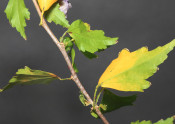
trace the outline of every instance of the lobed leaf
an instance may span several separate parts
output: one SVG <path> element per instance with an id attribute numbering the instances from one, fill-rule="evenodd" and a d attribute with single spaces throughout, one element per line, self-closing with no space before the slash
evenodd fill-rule
<path id="1" fill-rule="evenodd" d="M 12 27 L 16 28 L 17 31 L 20 32 L 21 36 L 25 39 L 27 39 L 26 36 L 24 27 L 26 27 L 26 24 L 25 19 L 28 19 L 29 21 L 30 17 L 30 13 L 26 7 L 24 1 L 25 0 L 9 0 L 8 4 L 5 10 L 6 15 Z"/>
<path id="2" fill-rule="evenodd" d="M 51 23 L 52 21 L 56 24 L 58 24 L 66 28 L 68 28 L 70 26 L 68 20 L 67 21 L 65 14 L 58 8 L 60 7 L 58 3 L 54 4 L 46 13 L 45 11 L 45 17 L 47 20 L 47 21 Z"/>
<path id="3" fill-rule="evenodd" d="M 90 30 L 90 26 L 86 23 L 85 23 L 80 20 L 77 20 L 73 22 L 70 26 L 68 30 L 69 33 L 73 38 L 74 39 L 77 46 L 80 51 L 84 52 L 88 51 L 86 52 L 94 53 L 98 51 L 99 50 L 108 48 L 106 47 L 112 45 L 113 45 L 117 43 L 118 38 L 112 38 L 104 36 L 104 32 L 101 30 Z"/>
<path id="4" fill-rule="evenodd" d="M 6 86 L 2 89 L 1 88 L 1 92 L 8 89 L 13 87 L 14 86 L 18 84 L 23 85 L 39 84 L 47 84 L 54 80 L 59 79 L 61 79 L 58 76 L 52 73 L 47 72 L 39 70 L 32 70 L 28 67 L 27 66 L 23 69 L 19 69 L 16 73 L 16 75 L 12 77 L 12 78 Z"/>
<path id="5" fill-rule="evenodd" d="M 175 117 L 172 117 L 168 118 L 166 120 L 162 120 L 162 119 L 159 121 L 155 123 L 153 123 L 150 121 L 144 121 L 138 122 L 140 121 L 132 122 L 130 123 L 133 124 L 173 124 L 174 118 Z"/>
<path id="6" fill-rule="evenodd" d="M 132 122 L 130 123 L 132 124 L 152 124 L 152 122 L 150 121 L 144 121 L 146 120 L 139 122 L 140 121 Z"/>
<path id="7" fill-rule="evenodd" d="M 125 49 L 122 50 L 119 54 L 118 58 L 112 61 L 112 62 L 107 68 L 100 78 L 98 83 L 102 86 L 100 87 L 110 88 L 122 91 L 142 91 L 150 86 L 151 83 L 148 81 L 146 79 L 153 75 L 158 69 L 157 66 L 161 64 L 167 58 L 167 54 L 174 48 L 175 44 L 175 40 L 174 40 L 169 43 L 161 47 L 159 47 L 149 52 L 147 47 L 143 47 L 133 52 L 129 52 L 129 50 Z"/>

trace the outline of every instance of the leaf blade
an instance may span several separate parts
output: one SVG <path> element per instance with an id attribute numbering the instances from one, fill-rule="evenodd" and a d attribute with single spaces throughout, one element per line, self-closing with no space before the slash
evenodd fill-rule
<path id="1" fill-rule="evenodd" d="M 47 84 L 54 80 L 58 79 L 60 78 L 56 75 L 52 73 L 47 72 L 39 70 L 33 70 L 26 66 L 24 69 L 19 69 L 16 73 L 16 75 L 12 77 L 7 85 L 2 89 L 0 90 L 4 91 L 8 89 L 13 87 L 14 86 L 19 84 L 21 85 L 25 85 L 40 84 Z"/>
<path id="2" fill-rule="evenodd" d="M 88 102 L 83 93 L 80 91 L 79 99 L 80 101 L 83 105 L 83 106 L 87 106 L 91 104 L 89 103 Z"/>
<path id="3" fill-rule="evenodd" d="M 174 118 L 175 117 L 170 117 L 165 120 L 162 119 L 155 123 L 153 123 L 150 121 L 144 121 L 146 120 L 139 122 L 140 121 L 132 122 L 130 123 L 133 124 L 173 124 Z"/>
<path id="4" fill-rule="evenodd" d="M 25 19 L 28 19 L 29 21 L 30 17 L 30 13 L 26 7 L 24 1 L 25 0 L 9 0 L 8 4 L 4 12 L 6 13 L 7 19 L 8 19 L 10 23 L 13 28 L 17 28 L 16 29 L 21 35 L 24 39 L 27 39 L 25 32 L 25 30 L 26 24 Z"/>
<path id="5" fill-rule="evenodd" d="M 133 52 L 129 52 L 127 49 L 123 49 L 119 54 L 118 58 L 112 61 L 100 78 L 98 83 L 102 85 L 101 86 L 106 88 L 110 88 L 122 91 L 138 91 L 142 92 L 143 90 L 148 88 L 150 86 L 150 82 L 146 80 L 148 78 L 154 74 L 157 70 L 157 66 L 161 64 L 167 58 L 167 54 L 174 48 L 175 44 L 175 40 L 174 40 L 169 43 L 161 47 L 158 47 L 150 52 L 146 47 L 142 47 L 142 48 Z"/>
<path id="6" fill-rule="evenodd" d="M 74 60 L 75 62 L 75 51 L 73 47 L 71 50 L 71 53 L 72 65 L 76 73 L 80 72 L 79 71 L 77 67 L 76 66 Z"/>
<path id="7" fill-rule="evenodd" d="M 80 20 L 75 20 L 70 26 L 68 30 L 69 33 L 73 38 L 74 39 L 77 46 L 80 51 L 84 52 L 88 51 L 86 52 L 94 53 L 102 49 L 106 49 L 108 45 L 109 46 L 116 44 L 118 39 L 117 37 L 115 38 L 106 37 L 104 34 L 105 33 L 101 30 L 92 30 L 88 29 L 91 27 L 86 23 L 85 23 Z"/>
<path id="8" fill-rule="evenodd" d="M 58 1 L 59 0 L 37 0 L 39 4 L 41 10 L 43 11 L 47 11 L 54 3 Z"/>
<path id="9" fill-rule="evenodd" d="M 57 25 L 58 24 L 66 28 L 68 28 L 70 26 L 68 20 L 67 21 L 65 14 L 58 8 L 60 7 L 58 3 L 55 3 L 49 10 L 45 12 L 45 17 L 49 23 L 53 22 Z"/>

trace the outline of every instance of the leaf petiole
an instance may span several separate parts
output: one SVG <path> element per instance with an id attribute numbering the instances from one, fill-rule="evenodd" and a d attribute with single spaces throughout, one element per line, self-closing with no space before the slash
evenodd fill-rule
<path id="1" fill-rule="evenodd" d="M 96 102 L 96 98 L 98 89 L 100 85 L 98 84 L 95 89 L 93 101 L 93 108 L 95 111 Z"/>
<path id="2" fill-rule="evenodd" d="M 71 76 L 70 78 L 60 78 L 60 77 L 57 79 L 62 80 L 72 80 Z"/>
<path id="3" fill-rule="evenodd" d="M 63 42 L 63 40 L 67 33 L 67 32 L 68 31 L 64 32 L 62 36 L 60 38 L 60 42 Z"/>
<path id="4" fill-rule="evenodd" d="M 44 7 L 41 14 L 41 18 L 39 26 L 42 26 L 43 22 L 43 17 L 44 19 L 43 15 L 44 17 Z"/>
<path id="5" fill-rule="evenodd" d="M 96 104 L 95 102 L 96 106 L 98 102 L 101 94 L 105 88 L 102 88 L 97 96 L 96 100 Z"/>

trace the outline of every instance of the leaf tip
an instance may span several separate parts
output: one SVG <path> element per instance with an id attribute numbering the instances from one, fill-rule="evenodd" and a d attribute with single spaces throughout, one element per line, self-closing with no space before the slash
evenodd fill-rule
<path id="1" fill-rule="evenodd" d="M 0 89 L 0 92 L 3 92 L 3 89 Z"/>
<path id="2" fill-rule="evenodd" d="M 27 37 L 24 37 L 24 40 L 27 41 Z"/>
<path id="3" fill-rule="evenodd" d="M 124 49 L 123 48 L 121 52 L 119 52 L 118 56 L 125 54 L 126 54 L 130 53 L 129 49 L 125 48 Z"/>
<path id="4" fill-rule="evenodd" d="M 26 69 L 30 70 L 31 69 L 27 66 L 24 66 L 25 71 Z"/>
<path id="5" fill-rule="evenodd" d="M 27 35 L 26 37 L 25 30 L 22 34 L 20 31 L 21 36 L 23 37 L 26 42 L 27 39 Z"/>

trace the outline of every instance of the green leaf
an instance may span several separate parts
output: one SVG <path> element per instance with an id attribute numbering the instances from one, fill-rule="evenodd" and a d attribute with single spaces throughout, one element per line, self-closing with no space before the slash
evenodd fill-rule
<path id="1" fill-rule="evenodd" d="M 150 121 L 145 121 L 145 120 L 141 122 L 137 121 L 135 122 L 131 122 L 131 124 L 152 124 L 152 122 Z"/>
<path id="2" fill-rule="evenodd" d="M 66 28 L 68 28 L 70 26 L 68 20 L 67 21 L 65 14 L 58 8 L 60 7 L 58 3 L 55 3 L 49 10 L 45 12 L 45 17 L 47 20 L 47 21 L 51 23 L 52 21 L 56 24 L 58 24 Z"/>
<path id="3" fill-rule="evenodd" d="M 74 63 L 73 67 L 76 73 L 80 72 L 79 71 L 76 65 Z"/>
<path id="4" fill-rule="evenodd" d="M 84 55 L 85 56 L 90 59 L 97 58 L 99 57 L 96 55 L 96 54 L 85 51 L 86 52 L 82 52 Z"/>
<path id="5" fill-rule="evenodd" d="M 12 27 L 16 28 L 17 31 L 20 32 L 21 36 L 25 39 L 27 39 L 26 36 L 24 27 L 26 27 L 26 24 L 25 19 L 28 19 L 29 21 L 30 17 L 30 13 L 26 7 L 24 1 L 25 0 L 9 0 L 8 4 L 5 10 L 6 15 Z"/>
<path id="6" fill-rule="evenodd" d="M 122 91 L 138 91 L 143 92 L 143 90 L 148 88 L 150 86 L 150 82 L 145 79 L 147 79 L 151 76 L 158 70 L 157 66 L 164 62 L 167 58 L 167 54 L 171 51 L 172 51 L 175 45 L 175 40 L 174 40 L 169 43 L 161 47 L 159 47 L 153 50 L 149 51 L 147 47 L 143 47 L 133 52 L 129 52 L 129 50 L 125 49 L 122 50 L 119 54 L 118 58 L 112 61 L 100 78 L 98 84 L 105 88 L 110 88 Z"/>
<path id="7" fill-rule="evenodd" d="M 113 93 L 110 91 L 106 89 L 104 89 L 104 92 L 102 100 L 100 106 L 102 109 L 100 110 L 104 113 L 110 112 L 117 109 L 121 108 L 121 107 L 133 105 L 133 103 L 136 99 L 137 96 L 135 95 L 124 97 L 118 96 Z"/>
<path id="8" fill-rule="evenodd" d="M 107 105 L 103 104 L 100 104 L 99 106 L 102 110 L 106 111 L 107 109 Z"/>
<path id="9" fill-rule="evenodd" d="M 9 81 L 9 85 L 8 83 L 2 90 L 1 88 L 1 92 L 8 89 L 13 87 L 13 86 L 18 84 L 23 85 L 39 84 L 47 84 L 54 80 L 59 79 L 61 79 L 58 76 L 52 73 L 47 72 L 39 70 L 32 70 L 28 67 L 27 66 L 23 69 L 19 69 L 16 73 L 16 75 L 12 77 L 13 78 Z"/>
<path id="10" fill-rule="evenodd" d="M 90 105 L 90 102 L 89 104 L 87 100 L 81 91 L 79 97 L 79 98 L 81 102 L 84 106 L 86 106 Z"/>
<path id="11" fill-rule="evenodd" d="M 74 45 L 71 37 L 64 37 L 63 42 L 65 46 L 66 51 L 68 52 L 73 48 L 73 44 Z M 94 54 L 86 51 L 81 53 L 85 54 L 83 55 L 90 59 L 96 58 L 99 57 L 95 54 Z"/>
<path id="12" fill-rule="evenodd" d="M 74 62 L 75 60 L 75 51 L 72 47 L 71 53 L 72 63 L 74 69 L 77 74 L 78 72 L 78 70 Z"/>
<path id="13" fill-rule="evenodd" d="M 75 55 L 75 50 L 72 48 L 71 52 L 72 64 L 73 65 L 74 65 Z"/>
<path id="14" fill-rule="evenodd" d="M 162 120 L 162 119 L 159 121 L 155 123 L 153 123 L 150 121 L 144 121 L 138 122 L 140 121 L 132 122 L 130 123 L 133 124 L 173 124 L 174 118 L 175 117 L 172 117 L 168 118 L 166 120 Z"/>
<path id="15" fill-rule="evenodd" d="M 173 122 L 175 118 L 175 117 L 169 117 L 171 118 L 167 118 L 166 120 L 161 119 L 161 120 L 153 124 L 173 124 Z"/>
<path id="16" fill-rule="evenodd" d="M 70 37 L 64 37 L 63 42 L 65 46 L 65 48 L 67 52 L 71 50 L 73 46 L 73 44 Z"/>
<path id="17" fill-rule="evenodd" d="M 103 96 L 102 100 L 99 106 L 99 110 L 103 113 L 105 113 L 113 111 L 125 106 L 129 106 L 133 105 L 133 103 L 136 99 L 137 96 L 135 95 L 124 97 L 118 96 L 113 93 L 110 91 L 106 89 L 104 89 Z M 98 118 L 99 118 L 98 115 L 94 109 L 92 110 L 90 111 L 92 112 L 90 112 L 93 117 Z"/>
<path id="18" fill-rule="evenodd" d="M 90 112 L 93 117 L 95 118 L 99 118 L 98 114 L 94 111 L 96 110 L 93 110 Z"/>
<path id="19" fill-rule="evenodd" d="M 65 50 L 70 53 L 68 55 L 71 57 L 72 61 L 72 65 L 76 73 L 78 73 L 79 72 L 77 67 L 76 66 L 74 60 L 75 62 L 75 51 L 73 47 L 74 43 L 73 45 L 72 40 L 70 37 L 64 37 L 63 42 L 65 46 Z"/>
<path id="20" fill-rule="evenodd" d="M 88 51 L 86 52 L 94 53 L 98 51 L 99 50 L 108 48 L 106 47 L 112 45 L 113 45 L 117 43 L 118 38 L 112 38 L 104 36 L 104 32 L 101 30 L 90 30 L 90 26 L 86 23 L 85 23 L 80 20 L 77 20 L 73 22 L 70 26 L 68 30 L 69 33 L 73 38 L 74 39 L 77 46 L 80 51 L 84 52 Z"/>

